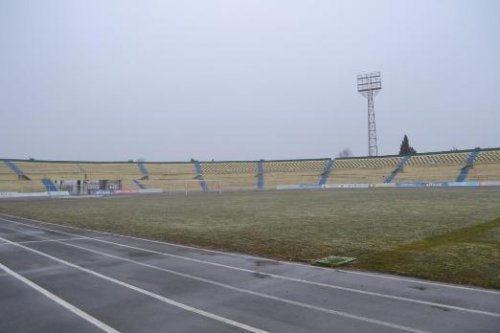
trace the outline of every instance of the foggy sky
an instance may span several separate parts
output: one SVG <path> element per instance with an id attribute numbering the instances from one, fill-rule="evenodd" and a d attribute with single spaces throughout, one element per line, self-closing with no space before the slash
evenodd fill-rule
<path id="1" fill-rule="evenodd" d="M 24 158 L 78 160 L 125 160 L 143 157 L 146 161 L 225 160 L 244 160 L 333 157 L 348 146 L 356 156 L 367 155 L 367 102 L 356 90 L 356 74 L 381 70 L 383 89 L 375 99 L 379 155 L 396 154 L 404 133 L 418 152 L 500 146 L 500 1 L 421 1 L 193 0 L 124 1 L 80 0 L 41 1 L 0 0 L 0 158 Z"/>

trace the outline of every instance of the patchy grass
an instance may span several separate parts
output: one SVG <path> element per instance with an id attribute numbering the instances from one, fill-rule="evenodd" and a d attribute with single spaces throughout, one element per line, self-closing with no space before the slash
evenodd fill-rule
<path id="1" fill-rule="evenodd" d="M 324 191 L 231 193 L 184 196 L 152 196 L 72 200 L 0 201 L 0 212 L 45 220 L 53 222 L 205 247 L 254 254 L 280 259 L 306 262 L 331 255 L 357 257 L 353 267 L 421 277 L 449 282 L 468 283 L 482 286 L 500 288 L 498 278 L 500 274 L 499 259 L 500 227 L 493 220 L 500 217 L 500 188 L 471 189 L 375 189 Z"/>
<path id="2" fill-rule="evenodd" d="M 500 289 L 500 218 L 492 221 L 459 229 L 442 235 L 431 237 L 389 250 L 377 253 L 371 260 L 367 260 L 357 266 L 366 269 L 372 269 L 401 274 L 464 284 L 470 284 Z"/>

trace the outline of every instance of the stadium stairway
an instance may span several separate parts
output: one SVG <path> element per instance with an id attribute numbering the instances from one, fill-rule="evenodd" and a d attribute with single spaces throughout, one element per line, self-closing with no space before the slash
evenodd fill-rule
<path id="1" fill-rule="evenodd" d="M 264 187 L 265 182 L 264 175 L 264 160 L 259 160 L 257 163 L 257 189 L 262 190 Z"/>
<path id="2" fill-rule="evenodd" d="M 469 170 L 474 167 L 473 166 L 475 161 L 478 157 L 480 153 L 480 149 L 476 147 L 469 155 L 466 161 L 466 164 L 460 170 L 459 174 L 456 179 L 456 182 L 464 182 L 467 177 L 469 173 Z"/>
<path id="3" fill-rule="evenodd" d="M 47 178 L 42 178 L 41 181 L 44 186 L 46 190 L 46 191 L 51 192 L 55 192 L 59 190 L 57 188 L 53 181 Z"/>
<path id="4" fill-rule="evenodd" d="M 136 185 L 141 189 L 146 189 L 146 186 L 143 184 L 138 180 L 135 180 L 134 178 L 133 183 Z"/>
<path id="5" fill-rule="evenodd" d="M 4 162 L 12 171 L 18 175 L 18 179 L 21 180 L 31 180 L 19 167 L 18 165 L 17 165 L 13 162 L 9 160 L 4 160 Z"/>
<path id="6" fill-rule="evenodd" d="M 386 179 L 384 182 L 385 183 L 391 183 L 397 175 L 399 172 L 403 171 L 405 166 L 410 159 L 411 157 L 410 155 L 406 155 L 401 158 L 396 167 Z"/>
<path id="7" fill-rule="evenodd" d="M 329 175 L 335 164 L 335 159 L 329 159 L 325 164 L 324 170 L 323 171 L 320 176 L 319 185 L 321 187 L 326 185 Z"/>
<path id="8" fill-rule="evenodd" d="M 200 162 L 196 160 L 194 160 L 193 163 L 194 163 L 196 175 L 195 178 L 198 179 L 200 186 L 203 192 L 208 192 L 208 184 L 205 180 L 203 176 L 203 170 L 202 166 Z"/>
<path id="9" fill-rule="evenodd" d="M 137 165 L 138 165 L 139 170 L 142 176 L 140 179 L 143 180 L 148 180 L 149 178 L 149 173 L 143 161 L 139 161 Z"/>

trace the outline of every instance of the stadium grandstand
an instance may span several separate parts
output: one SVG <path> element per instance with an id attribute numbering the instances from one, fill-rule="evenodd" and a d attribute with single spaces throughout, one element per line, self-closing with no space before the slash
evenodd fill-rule
<path id="1" fill-rule="evenodd" d="M 17 192 L 21 193 L 67 191 L 71 194 L 91 194 L 96 191 L 111 190 L 126 192 L 132 192 L 136 190 L 160 189 L 167 192 L 247 190 L 341 187 L 378 184 L 385 187 L 428 183 L 433 184 L 446 182 L 451 184 L 479 186 L 481 182 L 488 182 L 494 185 L 500 181 L 500 148 L 478 149 L 469 150 L 422 153 L 405 156 L 356 157 L 286 160 L 233 161 L 147 162 L 143 161 L 115 162 L 55 161 L 8 159 L 0 160 L 0 193 Z"/>

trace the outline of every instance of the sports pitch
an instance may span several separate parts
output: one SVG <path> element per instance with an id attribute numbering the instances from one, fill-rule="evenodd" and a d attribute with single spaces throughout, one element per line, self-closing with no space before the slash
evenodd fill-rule
<path id="1" fill-rule="evenodd" d="M 348 266 L 354 269 L 372 270 L 456 283 L 468 284 L 500 289 L 500 188 L 475 189 L 373 189 L 316 191 L 214 193 L 185 196 L 175 195 L 120 197 L 66 200 L 0 201 L 0 212 L 80 227 L 210 248 L 258 255 L 276 259 L 306 262 L 331 255 L 357 257 L 356 261 Z"/>

